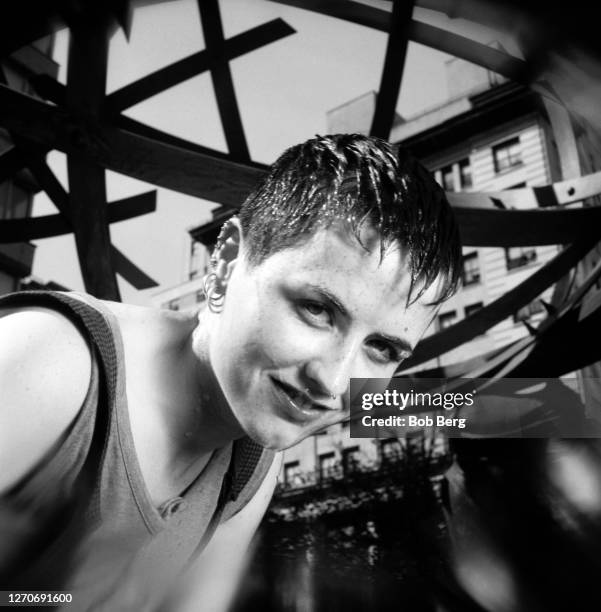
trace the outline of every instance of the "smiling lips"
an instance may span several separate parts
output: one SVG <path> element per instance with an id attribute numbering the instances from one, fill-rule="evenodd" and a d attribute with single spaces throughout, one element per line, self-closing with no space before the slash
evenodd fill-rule
<path id="1" fill-rule="evenodd" d="M 336 410 L 335 408 L 329 408 L 322 404 L 315 403 L 304 393 L 278 379 L 271 378 L 275 388 L 279 395 L 283 396 L 286 401 L 286 406 L 292 414 L 295 419 L 305 421 L 316 419 L 324 415 L 324 413 Z"/>

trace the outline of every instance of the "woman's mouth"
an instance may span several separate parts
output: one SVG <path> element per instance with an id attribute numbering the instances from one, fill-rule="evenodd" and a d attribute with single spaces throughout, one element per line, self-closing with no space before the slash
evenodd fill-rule
<path id="1" fill-rule="evenodd" d="M 303 422 L 314 420 L 323 416 L 328 412 L 332 412 L 333 409 L 329 408 L 324 405 L 313 402 L 308 395 L 292 386 L 276 378 L 270 377 L 274 389 L 277 397 L 282 401 L 287 414 L 295 420 Z"/>

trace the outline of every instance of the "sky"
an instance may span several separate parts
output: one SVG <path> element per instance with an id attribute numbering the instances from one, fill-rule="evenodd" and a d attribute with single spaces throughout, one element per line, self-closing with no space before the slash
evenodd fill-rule
<path id="1" fill-rule="evenodd" d="M 281 16 L 297 33 L 231 61 L 234 84 L 252 160 L 271 164 L 284 149 L 325 131 L 327 111 L 378 87 L 386 45 L 385 33 L 265 0 L 219 0 L 226 38 Z M 187 280 L 190 240 L 187 230 L 209 220 L 216 204 L 158 187 L 157 212 L 110 226 L 112 243 L 160 284 L 157 288 L 139 291 L 118 277 L 123 302 L 148 305 L 153 294 Z M 112 38 L 110 48 L 107 93 L 205 47 L 196 0 L 172 0 L 135 9 L 129 41 L 119 29 Z M 222 151 L 227 151 L 209 73 L 201 74 L 126 111 L 131 117 L 167 132 Z M 445 63 L 451 56 L 410 42 L 397 111 L 408 118 L 448 99 Z M 75 290 L 84 290 L 72 235 L 36 241 L 33 275 L 44 281 L 52 280 Z M 106 171 L 108 201 L 141 193 L 157 187 L 122 175 Z M 482 27 L 476 30 L 463 20 L 451 20 L 432 11 L 415 8 L 414 17 L 460 32 L 469 26 L 470 35 L 487 43 L 496 35 Z M 69 33 L 62 31 L 56 35 L 55 60 L 60 64 L 59 80 L 64 82 Z M 65 155 L 52 151 L 47 160 L 64 186 L 68 188 Z M 53 214 L 56 210 L 43 193 L 35 197 L 33 215 Z M 369 3 L 384 7 L 391 4 L 373 0 Z"/>

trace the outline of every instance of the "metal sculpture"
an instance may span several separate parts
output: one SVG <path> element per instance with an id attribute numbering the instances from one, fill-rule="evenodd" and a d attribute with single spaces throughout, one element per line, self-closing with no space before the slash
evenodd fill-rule
<path id="1" fill-rule="evenodd" d="M 36 8 L 36 19 L 24 20 L 8 12 L 3 50 L 10 52 L 41 34 L 48 34 L 60 21 L 70 26 L 72 41 L 69 56 L 66 86 L 42 76 L 30 79 L 39 94 L 57 105 L 53 106 L 0 85 L 1 125 L 9 130 L 15 146 L 0 157 L 0 177 L 7 177 L 26 165 L 74 232 L 86 290 L 99 297 L 119 300 L 115 269 L 139 289 L 156 284 L 110 244 L 107 227 L 104 169 L 111 169 L 165 187 L 232 206 L 237 204 L 260 174 L 262 166 L 250 162 L 236 101 L 228 61 L 293 32 L 282 20 L 277 19 L 227 40 L 223 37 L 217 0 L 198 3 L 208 48 L 107 96 L 105 90 L 109 35 L 114 19 L 128 31 L 129 2 L 119 1 L 100 7 L 91 7 L 85 2 L 55 2 Z M 211 71 L 230 154 L 225 155 L 182 141 L 175 143 L 172 138 L 154 131 L 148 138 L 148 128 L 119 115 L 122 110 L 175 84 L 207 70 Z M 45 153 L 54 148 L 67 153 L 70 194 L 64 192 L 44 162 Z M 14 224 L 0 227 L 5 242 L 13 242 Z M 33 231 L 25 237 L 22 228 L 20 238 L 34 239 Z"/>
<path id="2" fill-rule="evenodd" d="M 153 210 L 155 194 L 145 194 L 107 207 L 104 183 L 105 168 L 177 191 L 222 204 L 217 219 L 233 213 L 265 168 L 251 160 L 241 120 L 229 65 L 230 60 L 295 33 L 282 19 L 276 19 L 225 40 L 217 0 L 198 0 L 199 15 L 206 43 L 206 48 L 106 95 L 105 91 L 108 39 L 115 22 L 128 33 L 133 13 L 128 0 L 118 0 L 92 8 L 84 1 L 25 2 L 36 16 L 28 20 L 9 10 L 2 24 L 2 54 L 7 54 L 61 24 L 70 26 L 72 42 L 68 60 L 67 83 L 63 85 L 45 75 L 32 75 L 31 83 L 39 95 L 53 105 L 0 84 L 0 124 L 10 132 L 14 146 L 0 155 L 0 180 L 26 166 L 60 212 L 54 217 L 0 222 L 0 242 L 49 237 L 72 229 L 75 236 L 86 289 L 99 297 L 119 299 L 115 270 L 139 288 L 153 286 L 153 281 L 109 243 L 108 222 Z M 528 279 L 471 317 L 424 340 L 409 365 L 416 365 L 455 347 L 486 330 L 564 278 L 595 245 L 600 235 L 601 208 L 569 206 L 601 193 L 601 172 L 582 177 L 573 177 L 548 186 L 489 193 L 453 193 L 448 195 L 457 213 L 464 244 L 477 246 L 572 245 Z M 525 60 L 413 18 L 413 2 L 393 2 L 389 11 L 349 0 L 274 0 L 389 33 L 388 41 L 371 133 L 388 138 L 401 85 L 407 44 L 411 40 L 454 55 L 534 88 L 550 107 L 554 129 L 571 120 L 559 93 L 563 83 L 546 60 L 556 38 L 547 37 L 526 47 Z M 124 110 L 207 70 L 211 75 L 228 149 L 226 154 L 178 138 L 122 115 Z M 461 4 L 439 0 L 419 0 L 416 5 L 502 28 L 510 27 L 495 8 L 484 0 Z M 43 159 L 52 148 L 67 153 L 70 193 L 64 191 Z M 580 99 L 569 111 L 588 117 L 586 104 Z M 556 291 L 554 309 L 563 307 L 568 294 Z"/>

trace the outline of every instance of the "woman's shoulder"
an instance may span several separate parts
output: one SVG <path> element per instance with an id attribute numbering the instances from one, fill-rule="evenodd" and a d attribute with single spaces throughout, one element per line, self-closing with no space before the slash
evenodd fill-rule
<path id="1" fill-rule="evenodd" d="M 0 366 L 13 375 L 13 382 L 31 382 L 25 387 L 29 388 L 33 382 L 40 379 L 41 370 L 65 369 L 70 371 L 77 364 L 82 364 L 86 367 L 76 367 L 73 371 L 75 375 L 82 371 L 89 374 L 91 359 L 90 347 L 87 340 L 79 329 L 66 316 L 50 308 L 34 306 L 19 308 L 4 309 L 0 311 Z M 56 380 L 57 386 L 65 387 L 64 381 L 59 386 Z"/>
<path id="2" fill-rule="evenodd" d="M 188 327 L 196 321 L 196 314 L 189 312 L 180 312 L 148 306 L 130 304 L 105 300 L 100 300 L 101 305 L 115 317 L 122 331 L 149 331 L 157 334 L 174 332 L 183 327 Z"/>
<path id="3" fill-rule="evenodd" d="M 0 387 L 2 394 L 0 405 L 0 463 L 3 467 L 0 476 L 0 491 L 17 481 L 39 461 L 64 433 L 77 414 L 87 396 L 91 375 L 92 359 L 88 341 L 73 323 L 60 313 L 47 308 L 29 307 L 3 310 L 0 316 Z"/>

